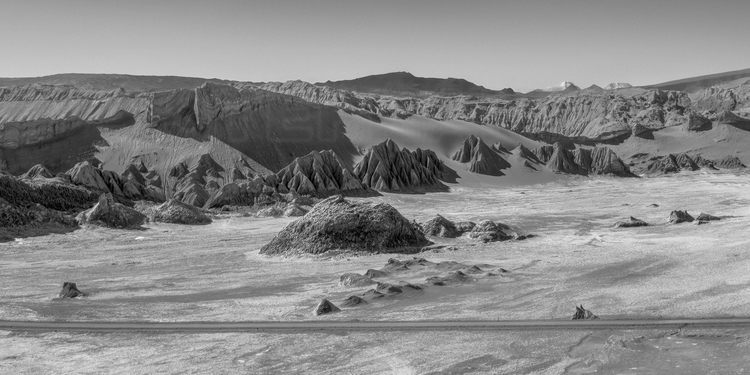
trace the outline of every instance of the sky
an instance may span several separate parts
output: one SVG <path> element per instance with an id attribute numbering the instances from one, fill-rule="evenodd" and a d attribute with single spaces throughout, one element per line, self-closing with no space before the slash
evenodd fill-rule
<path id="1" fill-rule="evenodd" d="M 461 0 L 213 0 L 1 0 L 0 13 L 0 77 L 40 76 L 58 73 L 110 73 L 190 76 L 248 81 L 281 81 L 300 79 L 311 82 L 346 79 L 395 71 L 408 71 L 418 76 L 463 78 L 492 89 L 509 87 L 522 91 L 553 86 L 569 80 L 582 87 L 625 81 L 639 86 L 694 76 L 750 68 L 750 46 L 749 0 Z"/>

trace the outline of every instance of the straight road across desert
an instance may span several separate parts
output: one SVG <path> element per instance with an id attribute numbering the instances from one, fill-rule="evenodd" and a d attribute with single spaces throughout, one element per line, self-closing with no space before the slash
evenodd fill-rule
<path id="1" fill-rule="evenodd" d="M 120 332 L 165 333 L 206 333 L 239 332 L 297 333 L 303 332 L 350 331 L 378 331 L 389 330 L 396 331 L 475 330 L 479 331 L 506 330 L 597 330 L 620 329 L 680 329 L 684 328 L 719 329 L 727 329 L 750 328 L 750 318 L 721 318 L 715 319 L 634 320 L 592 320 L 584 321 L 562 320 L 471 321 L 456 320 L 428 321 L 260 321 L 226 322 L 215 321 L 207 322 L 133 322 L 77 321 L 0 321 L 0 330 L 28 332 L 48 332 L 52 331 L 113 333 Z"/>

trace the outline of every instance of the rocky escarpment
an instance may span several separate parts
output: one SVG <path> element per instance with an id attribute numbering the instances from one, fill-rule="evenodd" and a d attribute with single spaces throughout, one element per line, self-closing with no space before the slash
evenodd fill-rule
<path id="1" fill-rule="evenodd" d="M 406 219 L 394 208 L 387 204 L 356 203 L 347 201 L 341 196 L 333 196 L 318 203 L 303 217 L 285 227 L 267 244 L 261 248 L 260 253 L 270 255 L 323 254 L 332 251 L 349 251 L 375 253 L 414 253 L 429 243 L 419 227 Z"/>
<path id="2" fill-rule="evenodd" d="M 309 102 L 290 96 L 253 88 L 241 89 L 226 85 L 207 83 L 194 90 L 179 90 L 153 94 L 150 109 L 150 126 L 163 132 L 181 137 L 187 137 L 206 142 L 213 137 L 223 142 L 269 169 L 278 170 L 291 162 L 296 157 L 318 150 L 331 149 L 349 165 L 357 151 L 345 135 L 344 125 L 334 108 Z"/>
<path id="3" fill-rule="evenodd" d="M 405 148 L 401 150 L 394 141 L 389 139 L 381 143 L 371 147 L 360 161 L 354 166 L 354 174 L 363 182 L 364 186 L 381 191 L 407 192 L 412 191 L 444 191 L 448 188 L 440 182 L 434 171 L 421 163 L 426 158 L 418 159 L 416 154 Z"/>
<path id="4" fill-rule="evenodd" d="M 504 176 L 502 170 L 511 167 L 510 163 L 505 160 L 497 151 L 489 147 L 481 138 L 471 135 L 464 142 L 461 148 L 453 155 L 452 159 L 461 163 L 468 163 L 467 168 L 470 172 L 495 176 Z"/>
<path id="5" fill-rule="evenodd" d="M 666 127 L 687 124 L 691 101 L 687 94 L 679 91 L 649 90 L 630 95 L 618 92 L 583 92 L 573 95 L 546 95 L 542 98 L 489 99 L 466 95 L 455 96 L 399 97 L 358 94 L 330 88 L 323 88 L 298 81 L 290 83 L 262 85 L 264 89 L 296 96 L 312 102 L 343 107 L 355 107 L 362 111 L 385 117 L 405 118 L 414 115 L 418 115 L 440 120 L 462 120 L 488 125 L 503 127 L 531 137 L 553 142 L 562 139 L 584 142 L 616 142 L 631 136 L 636 125 L 652 131 Z"/>
<path id="6" fill-rule="evenodd" d="M 277 172 L 279 190 L 292 191 L 299 194 L 317 196 L 327 196 L 333 194 L 364 193 L 366 189 L 358 178 L 356 178 L 332 150 L 320 151 L 314 151 L 304 156 L 297 158 L 289 165 Z"/>

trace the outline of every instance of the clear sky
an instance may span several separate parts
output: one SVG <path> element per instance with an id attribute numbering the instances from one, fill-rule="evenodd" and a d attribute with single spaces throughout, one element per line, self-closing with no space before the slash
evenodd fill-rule
<path id="1" fill-rule="evenodd" d="M 394 71 L 408 71 L 419 76 L 464 78 L 492 89 L 508 87 L 521 90 L 553 86 L 566 79 L 582 86 L 617 81 L 644 84 L 750 67 L 750 0 L 462 0 L 141 0 L 1 0 L 0 15 L 0 77 L 35 76 L 69 72 L 199 76 L 252 81 L 279 81 L 295 79 L 310 81 L 338 80 Z"/>

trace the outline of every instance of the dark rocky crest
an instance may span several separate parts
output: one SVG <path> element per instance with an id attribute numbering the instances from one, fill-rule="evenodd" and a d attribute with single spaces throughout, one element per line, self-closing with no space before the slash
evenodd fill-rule
<path id="1" fill-rule="evenodd" d="M 448 191 L 447 187 L 441 183 L 435 173 L 423 165 L 414 154 L 407 149 L 399 150 L 399 145 L 389 139 L 372 147 L 356 165 L 353 172 L 363 183 L 367 187 L 381 191 L 397 192 Z"/>
<path id="2" fill-rule="evenodd" d="M 503 170 L 511 166 L 497 151 L 492 149 L 481 139 L 471 134 L 464 142 L 461 148 L 453 155 L 452 159 L 461 163 L 468 163 L 467 169 L 472 172 L 482 174 L 497 176 L 504 176 Z"/>
<path id="3" fill-rule="evenodd" d="M 694 218 L 686 211 L 676 210 L 670 213 L 669 219 L 669 223 L 672 224 L 677 224 L 685 222 L 694 222 Z"/>
<path id="4" fill-rule="evenodd" d="M 61 292 L 60 292 L 58 297 L 62 299 L 67 298 L 71 298 L 83 297 L 87 296 L 87 294 L 79 290 L 75 282 L 64 282 L 62 288 Z"/>
<path id="5" fill-rule="evenodd" d="M 277 173 L 280 188 L 300 194 L 318 196 L 327 196 L 333 194 L 345 194 L 350 192 L 359 193 L 364 192 L 365 188 L 359 179 L 354 176 L 345 166 L 339 157 L 331 150 L 318 152 L 313 151 L 306 155 L 298 158 Z"/>
<path id="6" fill-rule="evenodd" d="M 338 312 L 342 310 L 326 299 L 322 299 L 316 307 L 314 311 L 313 310 L 314 315 L 318 316 Z"/>
<path id="7" fill-rule="evenodd" d="M 585 309 L 581 304 L 580 306 L 576 306 L 576 311 L 572 318 L 572 320 L 593 320 L 598 319 L 598 316 L 597 316 L 590 311 Z"/>

